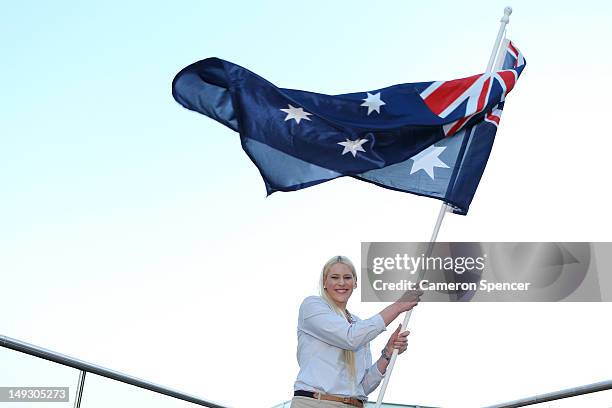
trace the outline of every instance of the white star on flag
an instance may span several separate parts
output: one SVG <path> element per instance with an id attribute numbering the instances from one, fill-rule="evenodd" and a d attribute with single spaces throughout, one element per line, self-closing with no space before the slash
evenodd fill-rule
<path id="1" fill-rule="evenodd" d="M 371 94 L 367 91 L 367 98 L 363 99 L 364 103 L 363 103 L 359 106 L 364 106 L 368 107 L 368 110 L 367 115 L 368 115 L 373 111 L 377 111 L 375 112 L 380 113 L 380 107 L 384 105 L 386 105 L 386 103 L 380 99 L 380 92 L 375 94 Z"/>
<path id="2" fill-rule="evenodd" d="M 434 167 L 444 168 L 448 168 L 450 167 L 439 159 L 439 155 L 447 148 L 445 147 L 438 147 L 433 145 L 431 146 L 412 157 L 413 163 L 410 173 L 411 174 L 415 173 L 420 170 L 424 170 L 433 181 L 434 179 Z"/>
<path id="3" fill-rule="evenodd" d="M 342 152 L 342 156 L 343 155 L 349 152 L 352 153 L 353 157 L 356 157 L 357 151 L 360 151 L 365 152 L 365 151 L 362 146 L 364 143 L 368 141 L 368 139 L 360 139 L 352 140 L 346 139 L 346 141 L 344 142 L 339 142 L 336 144 L 342 145 L 344 148 Z"/>
<path id="4" fill-rule="evenodd" d="M 293 119 L 299 124 L 302 119 L 311 120 L 311 119 L 307 117 L 312 114 L 305 111 L 301 107 L 297 108 L 292 106 L 293 105 L 288 104 L 289 109 L 279 109 L 282 111 L 287 113 L 287 118 L 286 116 L 285 121 L 287 121 L 291 119 Z"/>

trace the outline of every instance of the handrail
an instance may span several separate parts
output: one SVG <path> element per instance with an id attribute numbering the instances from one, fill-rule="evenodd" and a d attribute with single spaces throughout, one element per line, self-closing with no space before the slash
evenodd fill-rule
<path id="1" fill-rule="evenodd" d="M 493 405 L 486 408 L 514 408 L 546 402 L 590 393 L 608 390 L 612 389 L 612 380 L 609 380 L 596 383 L 548 393 L 499 404 Z"/>
<path id="2" fill-rule="evenodd" d="M 47 360 L 83 371 L 88 372 L 131 385 L 178 399 L 199 405 L 211 408 L 228 408 L 228 407 L 187 394 L 159 385 L 87 362 L 49 350 L 12 338 L 0 334 L 0 346 Z"/>

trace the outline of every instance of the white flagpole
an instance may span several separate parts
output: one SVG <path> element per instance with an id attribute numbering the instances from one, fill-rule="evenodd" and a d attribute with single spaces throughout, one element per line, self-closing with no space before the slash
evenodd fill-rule
<path id="1" fill-rule="evenodd" d="M 504 14 L 500 21 L 500 26 L 493 48 L 486 70 L 487 73 L 491 71 L 498 52 L 501 41 L 504 35 L 505 29 L 512 11 L 512 7 L 506 7 L 504 10 Z M 378 397 L 375 408 L 380 408 L 398 355 L 398 350 L 394 349 L 391 359 L 388 365 Z M 447 203 L 443 203 L 440 209 L 436 223 L 431 237 L 426 256 L 430 256 L 445 214 L 448 211 L 449 207 Z M 411 316 L 412 310 L 406 312 L 402 325 L 402 331 L 404 331 L 408 324 Z M 423 270 L 419 271 L 418 280 L 422 279 L 424 272 Z"/>

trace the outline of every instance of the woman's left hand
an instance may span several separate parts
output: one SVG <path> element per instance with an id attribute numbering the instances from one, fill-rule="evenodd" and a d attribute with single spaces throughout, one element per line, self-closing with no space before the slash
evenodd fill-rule
<path id="1" fill-rule="evenodd" d="M 385 347 L 387 355 L 391 356 L 393 352 L 393 349 L 398 349 L 399 354 L 403 353 L 407 348 L 407 341 L 408 343 L 407 336 L 411 333 L 408 331 L 400 332 L 401 328 L 401 323 L 400 325 L 391 336 Z"/>

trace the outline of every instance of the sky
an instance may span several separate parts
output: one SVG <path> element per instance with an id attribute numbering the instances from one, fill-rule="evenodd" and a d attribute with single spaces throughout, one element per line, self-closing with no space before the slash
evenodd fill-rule
<path id="1" fill-rule="evenodd" d="M 11 2 L 0 15 L 0 90 L 0 334 L 12 337 L 233 407 L 268 407 L 290 399 L 298 367 L 295 359 L 297 312 L 303 298 L 316 293 L 320 268 L 329 257 L 342 253 L 359 264 L 361 242 L 429 240 L 440 205 L 438 201 L 388 190 L 345 177 L 296 192 L 267 195 L 259 173 L 241 149 L 238 134 L 207 118 L 182 108 L 171 97 L 172 78 L 183 66 L 213 55 L 244 66 L 281 87 L 335 94 L 375 89 L 399 83 L 452 79 L 484 72 L 505 5 L 514 7 L 507 34 L 524 54 L 528 65 L 507 101 L 490 161 L 467 216 L 446 215 L 438 241 L 611 241 L 608 132 L 605 110 L 610 95 L 612 59 L 606 51 L 612 38 L 610 2 L 451 1 L 213 2 L 179 0 L 174 2 Z M 611 303 L 420 304 L 412 317 L 409 349 L 398 361 L 384 401 L 450 407 L 482 406 L 612 378 Z M 0 350 L 0 386 L 77 384 L 74 371 Z M 119 398 L 126 402 L 135 392 L 92 376 L 85 382 L 84 407 L 106 406 Z M 609 407 L 612 395 L 602 393 L 553 406 Z M 361 303 L 356 292 L 348 307 L 364 319 L 380 311 L 386 304 Z M 373 340 L 372 351 L 381 349 L 388 333 Z"/>

